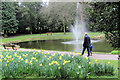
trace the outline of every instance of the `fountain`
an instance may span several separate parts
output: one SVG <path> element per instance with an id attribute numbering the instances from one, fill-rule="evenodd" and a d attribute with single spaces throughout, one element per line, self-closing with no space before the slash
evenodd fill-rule
<path id="1" fill-rule="evenodd" d="M 82 48 L 83 39 L 82 38 L 84 33 L 85 33 L 86 30 L 85 27 L 86 29 L 83 17 L 82 4 L 81 4 L 78 2 L 77 1 L 76 11 L 75 24 L 73 25 L 71 25 L 71 31 L 74 37 L 74 40 L 73 41 L 63 42 L 61 43 L 66 44 L 70 44 L 74 45 L 74 51 L 80 52 Z"/>
<path id="2" fill-rule="evenodd" d="M 80 5 L 78 1 L 76 9 L 76 14 L 75 23 L 73 27 L 71 24 L 71 31 L 74 36 L 75 41 L 78 41 L 80 37 L 81 38 L 82 38 L 82 34 L 86 31 L 85 26 L 85 24 L 83 18 L 82 4 Z M 80 18 L 80 19 L 79 20 L 79 18 Z"/>
<path id="3" fill-rule="evenodd" d="M 77 2 L 76 11 L 75 24 L 73 25 L 71 25 L 71 31 L 74 37 L 74 40 L 73 41 L 63 42 L 61 43 L 65 44 L 69 44 L 74 45 L 74 51 L 79 52 L 83 51 L 82 50 L 82 46 L 84 37 L 84 33 L 87 32 L 86 26 L 83 15 L 83 6 L 84 4 Z M 95 41 L 97 40 L 91 40 L 92 43 L 97 42 L 100 40 Z"/>

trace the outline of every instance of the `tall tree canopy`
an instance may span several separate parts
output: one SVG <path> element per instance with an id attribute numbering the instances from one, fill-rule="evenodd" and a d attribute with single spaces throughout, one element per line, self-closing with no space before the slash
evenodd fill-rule
<path id="1" fill-rule="evenodd" d="M 7 34 L 12 33 L 16 33 L 16 32 L 18 28 L 18 21 L 16 20 L 16 16 L 15 7 L 14 3 L 8 2 L 2 2 L 2 29 L 3 35 L 4 33 L 7 37 Z"/>
<path id="2" fill-rule="evenodd" d="M 58 3 L 54 2 L 50 2 L 48 6 L 42 6 L 44 7 L 40 10 L 40 14 L 44 14 L 41 16 L 47 19 L 47 26 L 52 27 L 54 28 L 52 29 L 60 29 L 65 32 L 64 33 L 66 32 L 66 26 L 70 26 L 69 25 L 74 23 L 75 16 L 76 12 L 76 3 L 68 3 L 58 2 L 60 3 L 56 2 Z"/>
<path id="3" fill-rule="evenodd" d="M 119 10 L 120 8 L 120 2 L 97 2 L 95 3 L 91 3 L 90 8 L 88 10 L 89 17 L 90 23 L 90 29 L 93 30 L 97 31 L 101 31 L 105 33 L 105 36 L 109 41 L 112 45 L 112 46 L 116 48 L 120 48 L 120 24 L 119 26 L 120 22 L 119 20 L 120 16 Z"/>
<path id="4" fill-rule="evenodd" d="M 39 27 L 40 17 L 39 11 L 41 7 L 41 3 L 35 2 L 23 2 L 25 3 L 21 3 L 20 7 L 19 5 L 16 6 L 17 16 L 17 20 L 19 20 L 19 27 L 18 25 L 19 29 L 18 32 L 20 32 L 24 33 L 28 30 L 31 34 L 37 32 L 38 32 L 40 25 Z"/>

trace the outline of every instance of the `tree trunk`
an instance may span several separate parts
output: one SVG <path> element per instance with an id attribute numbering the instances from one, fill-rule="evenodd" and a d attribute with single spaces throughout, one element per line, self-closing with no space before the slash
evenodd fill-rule
<path id="1" fill-rule="evenodd" d="M 64 21 L 63 19 L 63 29 L 65 35 L 66 33 Z"/>
<path id="2" fill-rule="evenodd" d="M 4 37 L 7 38 L 8 37 L 7 32 L 7 30 L 4 30 Z"/>
<path id="3" fill-rule="evenodd" d="M 32 35 L 32 31 L 30 31 L 31 36 Z"/>
<path id="4" fill-rule="evenodd" d="M 66 34 L 66 32 L 65 25 L 63 26 L 64 30 L 64 34 Z"/>
<path id="5" fill-rule="evenodd" d="M 30 33 L 32 36 L 32 25 L 30 28 Z"/>

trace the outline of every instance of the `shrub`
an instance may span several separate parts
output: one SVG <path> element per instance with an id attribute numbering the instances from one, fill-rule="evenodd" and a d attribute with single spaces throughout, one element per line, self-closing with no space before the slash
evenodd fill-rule
<path id="1" fill-rule="evenodd" d="M 114 50 L 110 52 L 113 54 L 119 54 L 120 52 L 119 50 Z"/>

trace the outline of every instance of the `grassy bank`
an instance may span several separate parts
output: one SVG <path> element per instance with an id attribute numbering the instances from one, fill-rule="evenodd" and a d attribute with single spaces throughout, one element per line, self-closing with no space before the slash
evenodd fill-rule
<path id="1" fill-rule="evenodd" d="M 68 32 L 66 34 L 62 33 L 52 33 L 52 35 L 49 34 L 47 37 L 47 34 L 39 34 L 25 35 L 14 36 L 7 38 L 2 38 L 1 41 L 3 43 L 19 42 L 30 41 L 37 40 L 47 40 L 60 39 L 73 39 L 72 33 Z M 102 38 L 103 39 L 104 38 L 104 34 L 100 32 L 94 32 L 96 33 L 92 32 L 89 32 L 89 36 L 92 38 L 96 39 L 99 38 L 97 39 Z"/>

